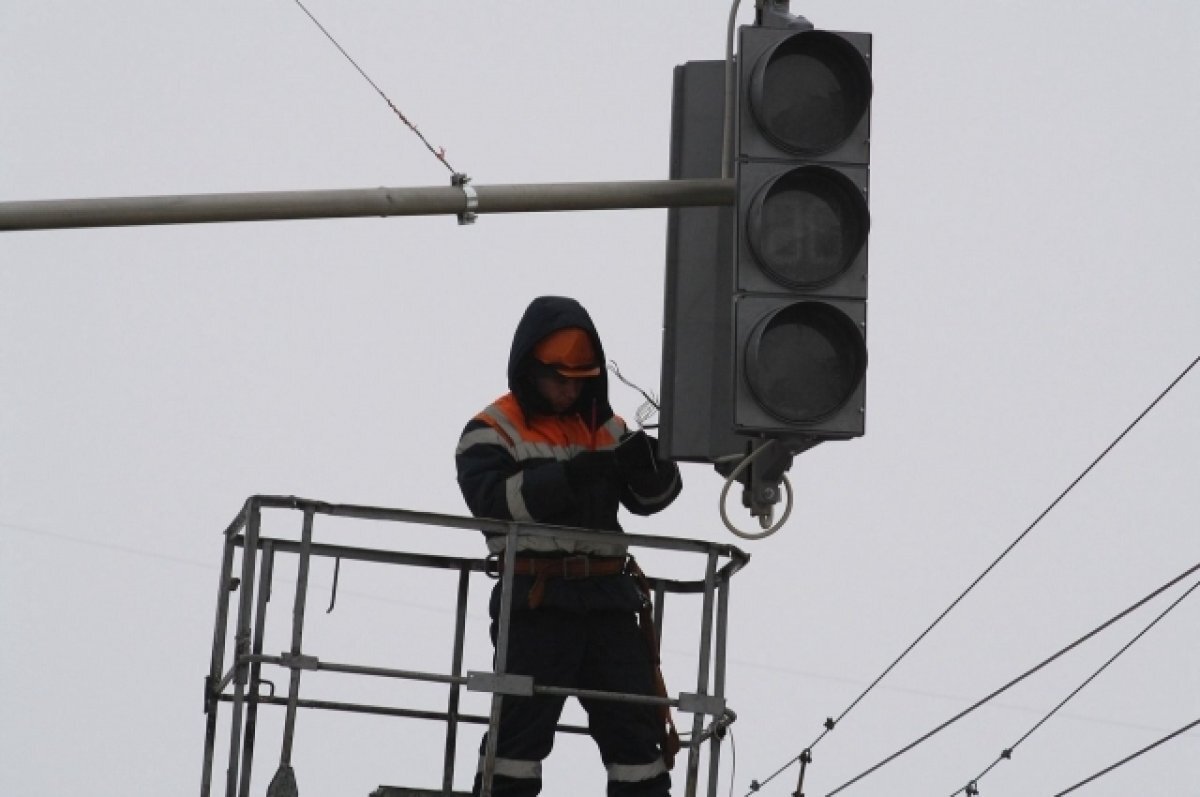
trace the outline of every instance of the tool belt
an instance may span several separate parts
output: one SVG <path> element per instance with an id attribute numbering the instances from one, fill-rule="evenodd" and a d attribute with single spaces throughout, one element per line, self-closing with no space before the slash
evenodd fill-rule
<path id="1" fill-rule="evenodd" d="M 578 580 L 597 576 L 616 575 L 625 572 L 626 557 L 604 557 L 579 555 L 570 557 L 552 558 L 516 557 L 514 565 L 514 575 L 535 575 L 535 580 L 528 594 L 528 604 L 531 609 L 539 608 L 544 598 L 545 584 L 548 579 Z"/>

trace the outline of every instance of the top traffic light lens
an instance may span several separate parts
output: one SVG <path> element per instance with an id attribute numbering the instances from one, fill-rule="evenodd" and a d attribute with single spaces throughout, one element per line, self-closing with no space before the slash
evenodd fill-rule
<path id="1" fill-rule="evenodd" d="M 807 31 L 788 37 L 763 54 L 754 66 L 750 102 L 755 117 L 764 134 L 777 146 L 799 155 L 820 155 L 836 149 L 851 135 L 868 109 L 872 91 L 871 75 L 863 55 L 844 38 L 824 31 Z"/>

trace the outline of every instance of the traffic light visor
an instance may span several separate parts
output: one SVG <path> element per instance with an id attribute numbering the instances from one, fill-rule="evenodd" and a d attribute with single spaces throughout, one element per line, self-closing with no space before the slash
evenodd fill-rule
<path id="1" fill-rule="evenodd" d="M 802 301 L 785 305 L 762 317 L 747 340 L 745 356 L 745 380 L 756 402 L 771 416 L 788 423 L 816 423 L 841 409 L 865 377 L 866 351 L 863 333 L 849 317 L 834 307 L 825 303 Z"/>
<path id="2" fill-rule="evenodd" d="M 781 285 L 799 289 L 819 287 L 839 277 L 852 265 L 866 242 L 869 229 L 869 212 L 863 192 L 841 172 L 821 166 L 809 166 L 793 169 L 764 184 L 756 194 L 746 219 L 748 242 L 756 259 L 768 276 Z"/>
<path id="3" fill-rule="evenodd" d="M 868 65 L 862 53 L 844 38 L 826 31 L 805 31 L 790 36 L 762 54 L 754 68 L 750 85 L 750 105 L 758 125 L 765 136 L 782 149 L 801 155 L 820 155 L 836 149 L 851 135 L 868 109 L 872 92 L 872 82 Z"/>

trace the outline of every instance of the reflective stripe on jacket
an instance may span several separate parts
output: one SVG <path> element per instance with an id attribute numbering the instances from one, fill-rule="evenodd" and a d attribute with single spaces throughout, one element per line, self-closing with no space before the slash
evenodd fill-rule
<path id="1" fill-rule="evenodd" d="M 639 484 L 640 493 L 615 475 L 612 483 L 596 485 L 584 494 L 573 491 L 564 464 L 582 452 L 614 449 L 627 430 L 624 421 L 614 414 L 593 430 L 579 414 L 562 416 L 542 415 L 527 417 L 511 392 L 497 400 L 467 423 L 456 450 L 457 479 L 473 515 L 504 520 L 531 521 L 606 531 L 621 532 L 616 513 L 619 503 L 635 514 L 647 515 L 666 507 L 680 491 L 679 473 L 674 463 L 662 463 L 661 476 L 652 485 Z M 561 552 L 616 556 L 626 553 L 623 545 L 530 538 L 521 542 L 521 550 L 539 552 Z M 503 539 L 495 536 L 488 541 L 492 551 L 502 547 Z"/>

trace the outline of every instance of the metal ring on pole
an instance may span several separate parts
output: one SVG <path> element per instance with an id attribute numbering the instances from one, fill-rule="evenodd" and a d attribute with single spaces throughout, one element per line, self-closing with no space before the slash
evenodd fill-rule
<path id="1" fill-rule="evenodd" d="M 457 215 L 459 225 L 473 224 L 477 220 L 478 194 L 470 183 L 470 177 L 462 173 L 453 173 L 451 180 L 451 184 L 462 189 L 466 199 L 466 209 Z"/>

